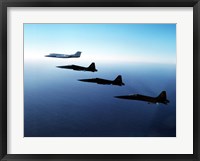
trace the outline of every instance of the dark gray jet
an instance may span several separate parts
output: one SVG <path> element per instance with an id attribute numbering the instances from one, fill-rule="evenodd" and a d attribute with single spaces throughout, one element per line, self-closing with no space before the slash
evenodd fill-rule
<path id="1" fill-rule="evenodd" d="M 86 67 L 79 66 L 75 65 L 59 66 L 57 66 L 58 68 L 69 69 L 80 71 L 87 71 L 96 72 L 97 70 L 95 67 L 95 63 L 91 63 L 90 66 Z"/>
<path id="2" fill-rule="evenodd" d="M 116 79 L 114 80 L 109 80 L 98 78 L 84 79 L 79 79 L 79 81 L 87 82 L 92 83 L 94 83 L 106 85 L 116 85 L 120 86 L 125 85 L 122 81 L 122 79 L 121 75 L 118 75 Z"/>
<path id="3" fill-rule="evenodd" d="M 66 54 L 52 53 L 48 54 L 50 55 L 45 55 L 45 57 L 49 57 L 58 58 L 79 58 L 81 56 L 81 52 L 79 51 L 78 51 L 74 54 L 68 54 L 70 55 Z"/>
<path id="4" fill-rule="evenodd" d="M 171 101 L 167 100 L 166 91 L 162 91 L 157 97 L 144 96 L 144 95 L 137 94 L 122 96 L 115 96 L 115 98 L 126 99 L 132 100 L 145 101 L 149 103 L 149 104 L 151 103 L 155 104 L 160 103 L 167 104 Z"/>

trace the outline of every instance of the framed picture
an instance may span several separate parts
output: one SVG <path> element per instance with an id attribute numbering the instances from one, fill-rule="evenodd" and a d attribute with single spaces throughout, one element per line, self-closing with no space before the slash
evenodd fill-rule
<path id="1" fill-rule="evenodd" d="M 199 160 L 199 103 L 198 99 L 199 89 L 199 20 L 200 4 L 198 0 L 172 1 L 149 1 L 145 0 L 139 1 L 132 0 L 128 1 L 77 1 L 23 1 L 10 0 L 1 2 L 1 14 L 2 18 L 1 29 L 1 64 L 2 68 L 1 77 L 1 130 L 0 134 L 1 160 L 80 160 L 156 160 Z"/>

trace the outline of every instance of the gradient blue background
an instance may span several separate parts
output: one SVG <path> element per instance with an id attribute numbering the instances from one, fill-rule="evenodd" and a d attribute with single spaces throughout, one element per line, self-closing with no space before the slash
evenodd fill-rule
<path id="1" fill-rule="evenodd" d="M 82 137 L 116 137 L 120 136 L 141 137 L 148 137 L 146 136 L 159 137 L 164 136 L 169 137 L 176 136 L 176 24 L 24 24 L 24 137 L 73 137 L 77 136 Z M 152 96 L 158 96 L 162 90 L 166 90 L 168 99 L 171 102 L 167 105 L 159 104 L 149 104 L 145 102 L 118 99 L 113 96 L 133 94 L 137 93 Z M 79 82 L 78 79 L 96 78 L 96 77 L 114 80 L 120 73 L 126 86 L 99 85 L 91 83 Z M 99 71 L 94 73 L 60 69 L 55 66 L 76 64 L 74 65 L 89 66 L 92 62 L 96 62 L 96 67 Z M 82 51 L 81 57 L 68 59 L 48 58 L 43 56 L 52 53 L 74 54 L 77 51 Z"/>

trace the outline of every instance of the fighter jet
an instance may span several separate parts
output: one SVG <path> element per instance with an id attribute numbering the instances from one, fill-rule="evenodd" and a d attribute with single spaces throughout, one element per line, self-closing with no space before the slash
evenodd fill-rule
<path id="1" fill-rule="evenodd" d="M 85 79 L 79 79 L 79 81 L 87 82 L 92 83 L 94 83 L 106 85 L 116 85 L 120 86 L 125 85 L 122 81 L 122 76 L 120 75 L 119 74 L 115 80 L 108 80 L 99 78 Z"/>
<path id="2" fill-rule="evenodd" d="M 97 70 L 95 67 L 95 63 L 94 62 L 92 63 L 87 67 L 85 67 L 74 65 L 61 66 L 57 66 L 58 68 L 69 69 L 80 71 L 87 71 L 96 72 Z"/>
<path id="3" fill-rule="evenodd" d="M 122 96 L 115 96 L 115 98 L 126 99 L 133 100 L 144 101 L 148 102 L 148 104 L 152 103 L 155 104 L 162 103 L 166 105 L 167 104 L 171 101 L 167 100 L 166 91 L 162 91 L 157 97 L 152 97 L 143 95 L 137 94 Z"/>
<path id="4" fill-rule="evenodd" d="M 69 55 L 65 54 L 51 53 L 49 55 L 45 55 L 45 57 L 49 57 L 62 58 L 79 58 L 81 56 L 81 52 L 79 51 L 78 50 L 75 54 L 71 54 Z"/>

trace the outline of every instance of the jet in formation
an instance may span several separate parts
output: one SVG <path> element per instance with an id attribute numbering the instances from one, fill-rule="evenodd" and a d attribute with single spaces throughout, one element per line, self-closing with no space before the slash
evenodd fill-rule
<path id="1" fill-rule="evenodd" d="M 115 96 L 115 98 L 126 99 L 133 100 L 144 101 L 150 103 L 148 104 L 152 103 L 154 104 L 161 103 L 165 104 L 165 105 L 169 103 L 169 99 L 168 101 L 167 98 L 166 91 L 162 91 L 157 97 L 153 97 L 137 94 L 130 95 L 120 96 Z"/>
<path id="2" fill-rule="evenodd" d="M 87 71 L 96 72 L 97 70 L 95 66 L 95 63 L 94 62 L 92 63 L 87 67 L 85 67 L 74 65 L 59 66 L 57 66 L 58 68 L 69 69 L 75 70 L 78 71 Z"/>
<path id="3" fill-rule="evenodd" d="M 81 56 L 81 52 L 79 51 L 78 51 L 74 54 L 68 54 L 70 55 L 65 54 L 51 53 L 49 55 L 45 55 L 45 57 L 49 57 L 62 58 L 79 58 Z"/>
<path id="4" fill-rule="evenodd" d="M 106 85 L 116 85 L 120 86 L 125 85 L 122 81 L 122 76 L 120 75 L 118 75 L 115 80 L 109 80 L 98 78 L 84 79 L 79 79 L 79 81 L 93 83 L 101 84 Z"/>

